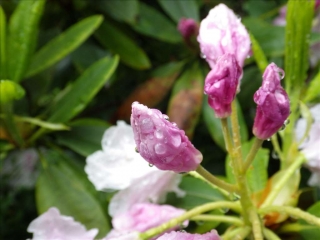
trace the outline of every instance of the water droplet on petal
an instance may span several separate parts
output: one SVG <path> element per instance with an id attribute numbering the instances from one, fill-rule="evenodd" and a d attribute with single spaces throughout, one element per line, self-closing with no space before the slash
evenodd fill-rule
<path id="1" fill-rule="evenodd" d="M 270 137 L 269 139 L 268 137 L 267 141 L 271 141 Z"/>
<path id="2" fill-rule="evenodd" d="M 164 154 L 166 151 L 166 146 L 160 143 L 157 143 L 154 148 L 156 154 Z"/>
<path id="3" fill-rule="evenodd" d="M 152 120 L 150 119 L 152 118 L 146 117 L 148 118 L 143 118 L 140 122 L 140 128 L 142 133 L 149 133 L 153 131 L 154 125 Z"/>
<path id="4" fill-rule="evenodd" d="M 279 157 L 275 150 L 273 150 L 272 153 L 272 158 L 277 159 L 279 159 Z"/>
<path id="5" fill-rule="evenodd" d="M 139 151 L 137 147 L 135 147 L 135 150 L 138 154 L 139 152 Z"/>
<path id="6" fill-rule="evenodd" d="M 176 134 L 171 136 L 171 140 L 172 144 L 176 147 L 179 147 L 181 143 L 181 138 L 180 134 Z"/>
<path id="7" fill-rule="evenodd" d="M 163 131 L 161 129 L 157 129 L 154 133 L 156 138 L 158 139 L 162 139 L 163 137 Z"/>
<path id="8" fill-rule="evenodd" d="M 201 58 L 206 59 L 206 55 L 201 52 L 200 55 Z"/>
<path id="9" fill-rule="evenodd" d="M 163 114 L 163 118 L 166 120 L 169 120 L 169 117 L 167 115 Z"/>
<path id="10" fill-rule="evenodd" d="M 172 122 L 172 125 L 176 127 L 178 125 L 174 122 Z"/>
<path id="11" fill-rule="evenodd" d="M 148 163 L 149 167 L 153 167 L 154 165 L 150 163 L 149 164 Z"/>

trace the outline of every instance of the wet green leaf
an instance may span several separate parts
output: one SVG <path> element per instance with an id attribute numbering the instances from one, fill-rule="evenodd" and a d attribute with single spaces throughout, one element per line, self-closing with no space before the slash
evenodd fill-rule
<path id="1" fill-rule="evenodd" d="M 145 69 L 150 68 L 151 64 L 145 52 L 131 39 L 117 28 L 108 22 L 104 22 L 95 34 L 96 37 L 101 44 L 108 49 L 120 56 L 120 60 L 126 64 L 134 68 L 139 69 Z"/>
<path id="2" fill-rule="evenodd" d="M 156 39 L 172 43 L 176 43 L 182 40 L 181 36 L 178 31 L 176 26 L 157 10 L 147 5 L 140 2 L 140 10 L 139 17 L 136 23 L 132 25 L 135 30 L 139 32 L 148 36 L 156 38 Z"/>
<path id="3" fill-rule="evenodd" d="M 27 78 L 47 68 L 56 63 L 67 55 L 75 49 L 87 39 L 98 27 L 102 23 L 103 17 L 99 15 L 95 15 L 97 16 L 92 16 L 85 19 L 72 26 L 63 33 L 58 35 L 57 37 L 53 39 L 38 51 L 33 58 L 30 66 L 27 73 Z"/>
<path id="4" fill-rule="evenodd" d="M 166 12 L 177 24 L 181 18 L 192 18 L 197 21 L 199 21 L 199 14 L 197 2 L 193 0 L 177 0 L 173 1 L 163 0 L 158 0 L 159 3 Z"/>
<path id="5" fill-rule="evenodd" d="M 0 79 L 6 79 L 7 77 L 7 61 L 6 44 L 7 46 L 6 37 L 6 27 L 7 29 L 6 22 L 6 17 L 4 12 L 1 6 L 0 7 Z"/>
<path id="6" fill-rule="evenodd" d="M 262 73 L 263 73 L 268 65 L 268 61 L 265 55 L 265 54 L 261 48 L 259 43 L 258 42 L 252 34 L 250 34 L 250 37 L 252 45 L 253 56 L 261 72 Z"/>
<path id="7" fill-rule="evenodd" d="M 320 97 L 320 70 L 317 75 L 312 79 L 305 95 L 304 101 L 306 102 L 310 102 L 315 99 Z"/>
<path id="8" fill-rule="evenodd" d="M 45 4 L 45 0 L 32 0 L 30 1 L 20 1 L 11 18 L 9 24 L 8 47 L 8 51 L 7 56 L 10 56 L 7 61 L 8 61 L 8 74 L 10 79 L 17 82 L 21 81 L 28 67 L 30 60 L 35 48 L 37 39 L 38 31 L 38 26 L 43 10 Z"/>
<path id="9" fill-rule="evenodd" d="M 116 56 L 112 58 L 107 57 L 100 60 L 91 65 L 72 85 L 71 87 L 67 87 L 66 91 L 62 93 L 64 94 L 60 98 L 56 100 L 52 108 L 50 109 L 51 115 L 47 121 L 54 122 L 60 122 L 64 123 L 72 118 L 82 111 L 101 88 L 110 78 L 117 66 L 119 58 Z"/>

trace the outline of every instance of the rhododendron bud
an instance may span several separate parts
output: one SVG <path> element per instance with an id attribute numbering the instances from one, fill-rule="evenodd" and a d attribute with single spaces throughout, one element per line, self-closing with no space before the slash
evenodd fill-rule
<path id="1" fill-rule="evenodd" d="M 196 36 L 198 33 L 199 28 L 197 23 L 194 19 L 190 18 L 181 18 L 179 21 L 178 25 L 178 29 L 181 34 L 185 40 L 188 40 L 192 35 Z"/>
<path id="2" fill-rule="evenodd" d="M 132 105 L 131 123 L 133 130 L 137 149 L 143 158 L 151 164 L 162 170 L 171 170 L 177 172 L 186 172 L 195 170 L 202 160 L 202 155 L 193 145 L 189 140 L 184 131 L 179 129 L 176 125 L 168 121 L 167 116 L 162 114 L 159 110 L 149 108 L 135 101 Z"/>
<path id="3" fill-rule="evenodd" d="M 27 230 L 28 232 L 33 233 L 33 240 L 73 240 L 77 239 L 86 240 L 93 240 L 98 233 L 98 229 L 92 229 L 88 231 L 86 229 L 81 223 L 75 221 L 72 217 L 61 215 L 57 208 L 52 207 L 47 211 L 31 222 Z"/>
<path id="4" fill-rule="evenodd" d="M 220 57 L 217 63 L 207 76 L 205 80 L 204 92 L 208 95 L 208 102 L 211 107 L 215 110 L 216 117 L 221 118 L 225 118 L 231 114 L 231 104 L 235 97 L 239 82 L 240 77 L 242 73 L 242 70 L 238 64 L 233 54 L 225 54 L 221 57 Z"/>
<path id="5" fill-rule="evenodd" d="M 156 239 L 159 240 L 219 240 L 221 239 L 218 234 L 216 230 L 211 230 L 213 231 L 203 234 L 192 234 L 184 232 L 178 232 L 172 231 L 174 232 L 167 233 Z"/>
<path id="6" fill-rule="evenodd" d="M 249 54 L 250 50 L 250 38 L 248 33 L 246 29 L 239 18 L 235 15 L 233 11 L 223 4 L 219 4 L 211 10 L 206 18 L 202 20 L 199 31 L 198 40 L 200 44 L 200 48 L 203 55 L 206 60 L 209 64 L 212 69 L 216 63 L 217 59 L 221 56 L 226 53 L 230 53 L 235 55 L 237 60 L 240 67 L 242 67 L 246 58 Z"/>
<path id="7" fill-rule="evenodd" d="M 268 139 L 282 127 L 285 121 L 288 117 L 290 113 L 290 104 L 289 99 L 287 94 L 280 84 L 281 78 L 285 77 L 284 76 L 284 71 L 276 66 L 276 64 L 272 63 L 267 66 L 267 67 L 263 75 L 263 79 L 262 86 L 258 89 L 254 95 L 254 100 L 257 105 L 256 115 L 255 117 L 253 129 L 253 134 L 260 139 Z"/>

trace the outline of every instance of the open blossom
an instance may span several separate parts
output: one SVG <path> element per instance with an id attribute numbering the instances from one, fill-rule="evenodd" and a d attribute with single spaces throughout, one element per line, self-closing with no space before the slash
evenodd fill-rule
<path id="1" fill-rule="evenodd" d="M 217 63 L 209 73 L 205 80 L 204 92 L 208 95 L 208 102 L 211 107 L 215 110 L 215 115 L 219 118 L 223 118 L 228 117 L 231 113 L 231 104 L 235 97 L 240 77 L 242 73 L 242 70 L 238 64 L 234 55 L 232 54 L 224 54 L 218 59 Z"/>
<path id="2" fill-rule="evenodd" d="M 41 215 L 30 223 L 27 230 L 28 232 L 33 233 L 33 240 L 93 240 L 98 233 L 98 229 L 92 229 L 88 231 L 86 229 L 81 223 L 75 221 L 72 217 L 61 215 L 57 208 L 52 207 L 46 212 Z"/>
<path id="3" fill-rule="evenodd" d="M 118 121 L 117 126 L 113 126 L 107 129 L 104 134 L 102 140 L 102 150 L 96 152 L 87 157 L 85 171 L 88 175 L 89 180 L 92 182 L 97 190 L 109 190 L 107 189 L 119 190 L 127 188 L 134 180 L 151 172 L 155 172 L 155 169 L 149 167 L 140 155 L 135 152 L 135 144 L 131 126 L 122 121 Z"/>
<path id="4" fill-rule="evenodd" d="M 214 67 L 219 57 L 226 53 L 230 53 L 235 55 L 237 60 L 240 67 L 243 67 L 245 59 L 249 55 L 250 49 L 250 38 L 248 33 L 246 29 L 239 18 L 235 15 L 233 11 L 223 4 L 219 4 L 211 10 L 206 18 L 202 20 L 199 31 L 198 40 L 200 44 L 200 49 L 206 60 L 209 64 L 212 69 Z"/>
<path id="5" fill-rule="evenodd" d="M 267 66 L 267 67 L 263 75 L 263 79 L 262 86 L 258 89 L 254 95 L 254 100 L 257 105 L 256 115 L 255 117 L 253 129 L 253 134 L 260 139 L 268 139 L 282 127 L 285 121 L 288 117 L 290 113 L 290 104 L 289 99 L 287 94 L 280 84 L 281 78 L 279 74 L 282 74 L 282 79 L 284 75 L 284 71 L 276 66 L 276 64 L 272 63 Z"/>
<path id="6" fill-rule="evenodd" d="M 311 186 L 316 186 L 320 187 L 320 129 L 320 104 L 318 104 L 311 108 L 310 107 L 310 111 L 314 120 L 309 131 L 307 138 L 305 138 L 299 147 L 301 151 L 305 156 L 307 161 L 306 166 L 310 169 L 312 173 L 311 177 L 307 183 Z M 295 132 L 296 134 L 297 141 L 301 141 L 307 129 L 307 120 L 302 118 L 297 121 Z"/>
<path id="7" fill-rule="evenodd" d="M 174 192 L 180 197 L 184 196 L 185 192 L 178 188 L 181 179 L 181 175 L 168 171 L 162 171 L 155 168 L 157 171 L 152 172 L 137 179 L 127 188 L 120 191 L 113 196 L 109 204 L 109 215 L 115 217 L 128 211 L 134 204 L 141 203 L 161 203 L 165 201 L 165 198 L 168 192 Z"/>
<path id="8" fill-rule="evenodd" d="M 159 240 L 219 240 L 221 239 L 218 234 L 216 230 L 211 230 L 213 231 L 203 234 L 192 234 L 184 232 L 177 232 L 173 231 L 169 233 L 166 233 L 158 238 L 156 239 Z"/>
<path id="9" fill-rule="evenodd" d="M 151 164 L 162 170 L 171 170 L 175 172 L 188 172 L 196 169 L 202 160 L 202 155 L 193 145 L 189 140 L 184 131 L 179 129 L 176 125 L 168 121 L 166 116 L 156 109 L 151 109 L 135 101 L 132 105 L 131 125 L 133 129 L 135 142 L 138 150 L 142 157 Z"/>

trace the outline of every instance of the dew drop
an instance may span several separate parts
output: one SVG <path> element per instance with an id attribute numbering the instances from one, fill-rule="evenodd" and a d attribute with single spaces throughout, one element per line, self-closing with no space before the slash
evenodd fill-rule
<path id="1" fill-rule="evenodd" d="M 213 87 L 218 89 L 219 87 L 220 89 L 221 83 L 219 82 L 217 82 L 213 84 Z"/>
<path id="2" fill-rule="evenodd" d="M 275 150 L 273 150 L 271 156 L 272 154 L 272 158 L 277 159 L 279 159 L 279 157 Z"/>
<path id="3" fill-rule="evenodd" d="M 267 141 L 271 141 L 270 137 L 269 139 L 268 137 Z"/>
<path id="4" fill-rule="evenodd" d="M 154 133 L 156 138 L 158 139 L 162 139 L 163 137 L 163 131 L 159 129 L 157 129 Z"/>
<path id="5" fill-rule="evenodd" d="M 167 115 L 163 114 L 163 118 L 166 120 L 169 120 L 169 117 Z"/>
<path id="6" fill-rule="evenodd" d="M 139 151 L 137 147 L 135 147 L 135 150 L 138 154 L 139 152 Z"/>
<path id="7" fill-rule="evenodd" d="M 177 135 L 172 135 L 171 138 L 171 142 L 175 147 L 179 147 L 181 143 L 181 138 L 180 134 L 175 134 Z"/>
<path id="8" fill-rule="evenodd" d="M 150 118 L 146 117 L 148 118 L 143 118 L 140 123 L 140 128 L 142 133 L 149 133 L 153 131 L 154 125 L 152 120 L 150 119 L 152 118 Z"/>
<path id="9" fill-rule="evenodd" d="M 176 127 L 178 125 L 174 122 L 171 124 Z"/>
<path id="10" fill-rule="evenodd" d="M 200 55 L 200 56 L 202 59 L 206 59 L 206 55 L 201 52 Z"/>
<path id="11" fill-rule="evenodd" d="M 166 151 L 166 146 L 160 143 L 157 143 L 154 148 L 156 154 L 164 154 Z"/>
<path id="12" fill-rule="evenodd" d="M 150 163 L 149 164 L 148 163 L 149 167 L 153 167 L 154 165 Z"/>

